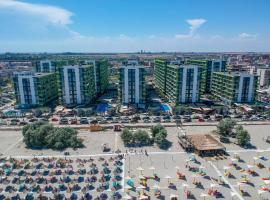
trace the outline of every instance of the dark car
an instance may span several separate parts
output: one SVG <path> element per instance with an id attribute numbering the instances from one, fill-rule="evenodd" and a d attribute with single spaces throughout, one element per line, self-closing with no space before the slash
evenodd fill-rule
<path id="1" fill-rule="evenodd" d="M 18 124 L 22 125 L 26 125 L 29 124 L 25 121 L 22 121 Z"/>
<path id="2" fill-rule="evenodd" d="M 88 119 L 86 118 L 81 118 L 80 120 L 80 124 L 89 124 Z"/>
<path id="3" fill-rule="evenodd" d="M 111 121 L 113 120 L 113 117 L 109 116 L 110 117 L 106 117 L 106 120 Z"/>
<path id="4" fill-rule="evenodd" d="M 175 115 L 174 114 L 173 119 L 181 119 L 181 116 L 179 115 Z"/>
<path id="5" fill-rule="evenodd" d="M 61 118 L 59 122 L 59 124 L 68 124 L 68 119 L 66 118 Z"/>
<path id="6" fill-rule="evenodd" d="M 29 122 L 35 122 L 39 120 L 35 118 L 31 118 L 30 120 L 29 118 Z"/>
<path id="7" fill-rule="evenodd" d="M 161 122 L 161 118 L 159 117 L 154 117 L 152 121 L 155 123 Z"/>

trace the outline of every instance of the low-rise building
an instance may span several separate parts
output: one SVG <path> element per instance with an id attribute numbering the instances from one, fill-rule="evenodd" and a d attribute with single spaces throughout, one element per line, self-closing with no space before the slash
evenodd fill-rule
<path id="1" fill-rule="evenodd" d="M 237 103 L 252 103 L 255 101 L 256 97 L 256 91 L 258 83 L 258 77 L 255 75 L 250 74 L 246 73 L 232 72 L 234 73 L 222 72 L 214 72 L 213 74 L 212 85 L 211 91 L 214 96 L 222 100 L 226 103 L 228 104 Z"/>
<path id="2" fill-rule="evenodd" d="M 51 102 L 57 99 L 58 95 L 56 74 L 54 73 L 43 73 L 23 72 L 15 72 L 14 75 L 13 80 L 16 99 L 16 103 L 19 108 L 28 108 L 47 105 Z"/>

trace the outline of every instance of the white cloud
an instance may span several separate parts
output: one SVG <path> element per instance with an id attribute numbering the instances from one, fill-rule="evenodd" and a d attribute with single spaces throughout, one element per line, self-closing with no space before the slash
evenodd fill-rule
<path id="1" fill-rule="evenodd" d="M 47 5 L 39 4 L 28 3 L 16 0 L 0 0 L 0 10 L 4 10 L 9 11 L 13 13 L 19 13 L 25 15 L 25 14 L 30 15 L 34 17 L 40 17 L 45 21 L 51 24 L 64 26 L 72 23 L 71 17 L 73 13 L 65 9 L 59 7 Z"/>
<path id="2" fill-rule="evenodd" d="M 203 24 L 207 22 L 207 20 L 200 18 L 202 19 L 189 19 L 185 21 L 190 25 L 190 34 L 194 34 L 196 30 L 202 26 Z"/>
<path id="3" fill-rule="evenodd" d="M 189 33 L 187 34 L 176 34 L 175 37 L 177 39 L 183 39 L 192 38 L 194 37 L 197 30 L 198 29 L 204 24 L 208 21 L 206 20 L 201 18 L 199 19 L 189 19 L 185 21 L 190 25 L 189 29 Z"/>
<path id="4" fill-rule="evenodd" d="M 242 32 L 244 33 L 241 33 L 237 36 L 241 39 L 244 39 L 257 38 L 258 34 L 253 34 Z"/>

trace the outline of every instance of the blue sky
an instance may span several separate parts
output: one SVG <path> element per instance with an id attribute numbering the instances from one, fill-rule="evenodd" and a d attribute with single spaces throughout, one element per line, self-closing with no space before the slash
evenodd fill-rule
<path id="1" fill-rule="evenodd" d="M 133 52 L 141 50 L 152 51 L 270 51 L 270 28 L 269 24 L 270 16 L 270 0 L 264 0 L 141 0 L 28 0 L 0 0 L 0 22 L 1 26 L 0 37 L 0 52 L 60 52 L 64 51 L 87 52 Z"/>

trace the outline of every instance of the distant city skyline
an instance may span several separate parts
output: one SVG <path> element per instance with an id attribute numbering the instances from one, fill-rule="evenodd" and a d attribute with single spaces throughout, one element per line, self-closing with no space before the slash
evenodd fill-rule
<path id="1" fill-rule="evenodd" d="M 222 0 L 218 1 L 208 0 L 146 0 L 112 0 L 108 1 L 102 0 L 93 0 L 89 1 L 77 0 L 60 1 L 48 0 L 0 0 L 0 21 L 1 25 L 0 38 L 0 52 L 107 52 L 136 52 L 141 50 L 155 52 L 169 51 L 168 52 L 270 52 L 270 28 L 268 24 L 270 17 L 270 0 Z"/>

